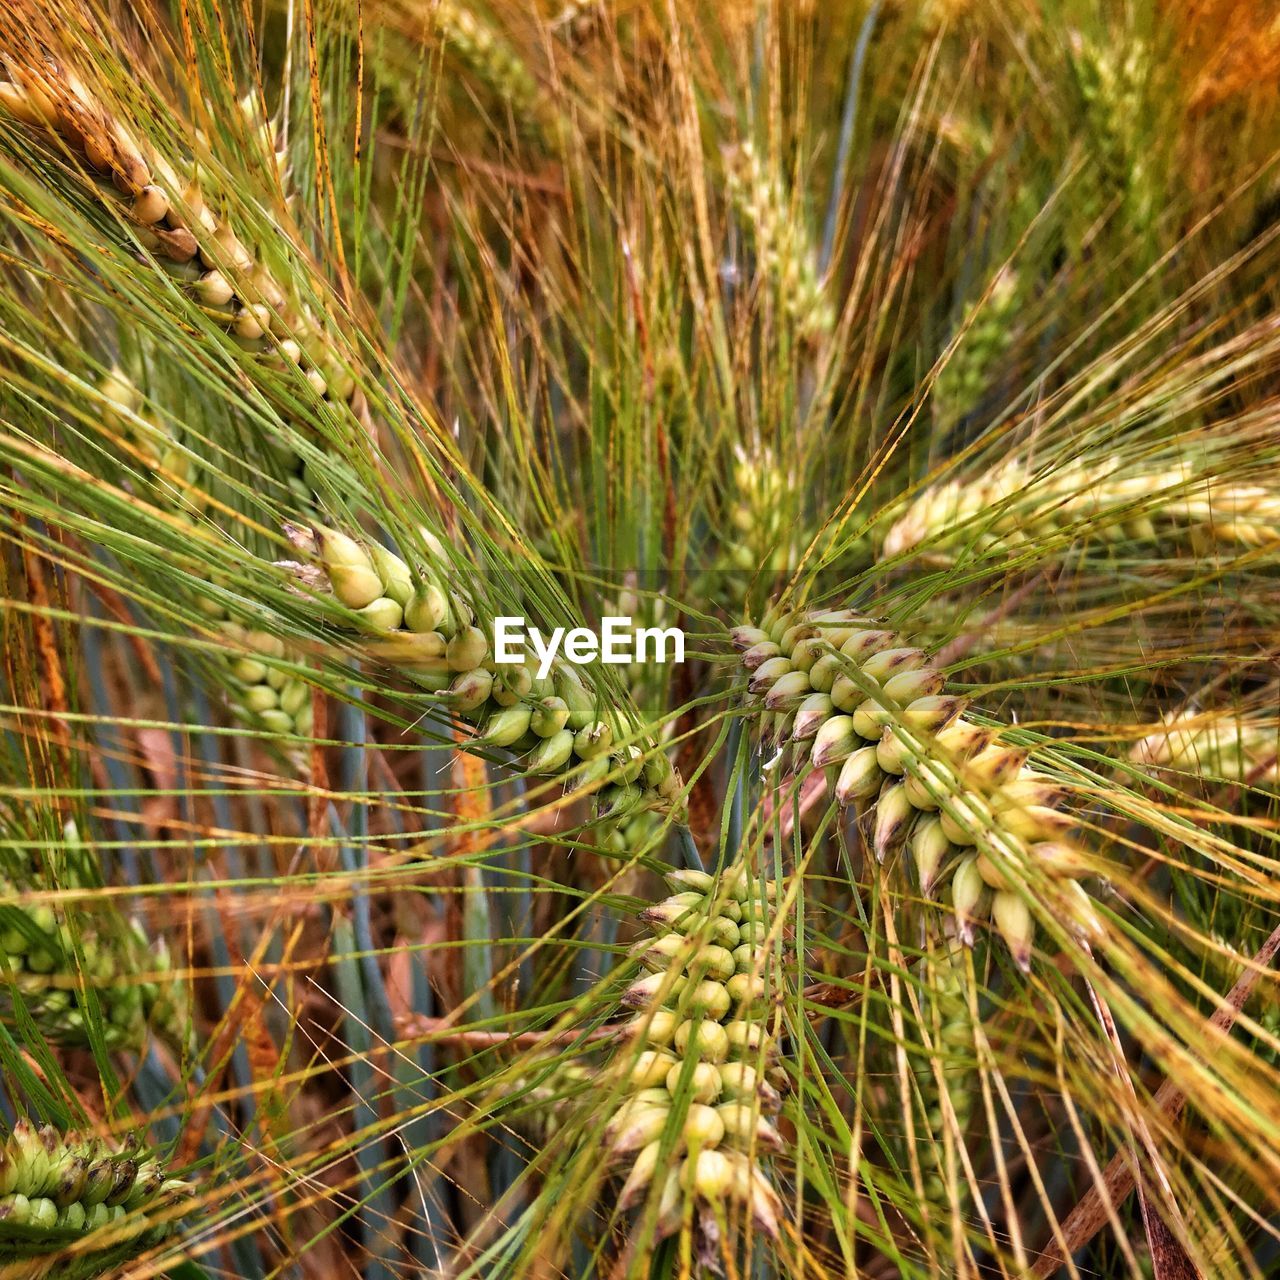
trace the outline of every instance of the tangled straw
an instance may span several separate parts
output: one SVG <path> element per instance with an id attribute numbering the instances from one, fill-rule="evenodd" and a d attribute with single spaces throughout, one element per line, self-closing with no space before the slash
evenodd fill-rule
<path id="1" fill-rule="evenodd" d="M 1029 969 L 1035 926 L 1029 901 L 1031 869 L 1059 887 L 1057 913 L 1087 935 L 1097 935 L 1101 925 L 1077 877 L 1088 869 L 1084 854 L 1066 839 L 1075 821 L 1059 809 L 1063 787 L 1027 765 L 1029 751 L 1000 742 L 1000 731 L 980 727 L 965 718 L 966 699 L 944 693 L 946 678 L 922 650 L 903 645 L 899 637 L 850 610 L 776 615 L 763 627 L 739 626 L 732 635 L 749 677 L 749 694 L 763 706 L 765 737 L 780 747 L 780 760 L 829 771 L 838 804 L 856 807 L 865 821 L 871 850 L 880 862 L 901 848 L 910 852 L 920 892 L 928 898 L 946 882 L 960 940 L 971 945 L 977 923 L 989 915 L 1020 968 Z"/>

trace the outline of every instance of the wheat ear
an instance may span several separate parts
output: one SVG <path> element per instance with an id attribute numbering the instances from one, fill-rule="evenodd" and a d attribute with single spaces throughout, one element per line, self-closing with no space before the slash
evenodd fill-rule
<path id="1" fill-rule="evenodd" d="M 1241 716 L 1235 712 L 1189 710 L 1167 713 L 1156 731 L 1142 739 L 1133 749 L 1132 759 L 1138 763 L 1175 771 L 1206 776 L 1240 784 L 1269 788 L 1280 786 L 1280 720 L 1275 716 Z"/>
<path id="2" fill-rule="evenodd" d="M 164 943 L 150 939 L 140 923 L 128 919 L 112 907 L 57 906 L 29 901 L 33 890 L 50 887 L 51 876 L 22 856 L 0 883 L 8 900 L 0 910 L 0 951 L 6 971 L 0 981 L 0 1004 L 5 1005 L 6 1022 L 13 1024 L 13 1004 L 18 999 L 47 1040 L 59 1044 L 85 1046 L 92 1044 L 91 1023 L 85 1003 L 90 989 L 99 1006 L 101 1032 L 108 1049 L 142 1050 L 152 1027 L 179 1047 L 189 1040 L 191 1024 L 184 986 L 171 974 L 171 961 Z M 57 874 L 52 879 L 64 889 L 95 888 L 75 823 L 66 824 L 62 848 L 56 852 Z M 139 974 L 151 975 L 145 983 L 136 979 Z"/>
<path id="3" fill-rule="evenodd" d="M 782 307 L 795 325 L 798 337 L 813 342 L 831 333 L 836 317 L 819 273 L 817 250 L 781 179 L 767 169 L 754 145 L 748 139 L 726 153 L 726 190 L 731 206 L 750 232 L 758 262 L 759 274 L 776 293 Z"/>
<path id="4" fill-rule="evenodd" d="M 497 99 L 508 107 L 514 120 L 523 127 L 536 127 L 543 122 L 547 114 L 544 94 L 523 60 L 509 44 L 467 4 L 446 0 L 441 0 L 432 8 L 431 15 L 441 38 L 447 47 Z"/>
<path id="5" fill-rule="evenodd" d="M 94 190 L 126 220 L 158 265 L 174 271 L 194 263 L 199 272 L 188 289 L 205 314 L 243 341 L 274 353 L 284 364 L 296 366 L 318 396 L 343 405 L 355 405 L 358 384 L 332 338 L 255 255 L 226 220 L 205 202 L 197 182 L 110 115 L 75 74 L 45 61 L 21 63 L 9 57 L 4 65 L 9 79 L 0 82 L 0 110 L 33 129 L 56 138 L 99 180 Z"/>
<path id="6" fill-rule="evenodd" d="M 956 339 L 956 347 L 939 369 L 931 393 L 934 418 L 942 428 L 951 428 L 980 404 L 988 390 L 993 372 L 1012 342 L 1016 317 L 1022 302 L 1018 276 L 1011 268 L 1003 268 L 983 298 L 967 307 L 963 325 Z"/>
<path id="7" fill-rule="evenodd" d="M 1030 462 L 1017 459 L 980 478 L 950 481 L 927 489 L 916 497 L 885 535 L 883 553 L 896 556 L 927 542 L 930 556 L 947 563 L 961 546 L 992 555 L 1037 541 L 1080 537 L 1111 544 L 1134 539 L 1185 538 L 1200 552 L 1216 545 L 1262 546 L 1280 542 L 1280 488 L 1256 484 L 1235 484 L 1209 479 L 1189 485 L 1183 469 L 1120 476 L 1114 462 L 1081 462 L 1038 478 Z"/>
<path id="8" fill-rule="evenodd" d="M 491 618 L 482 626 L 471 598 L 449 571 L 450 557 L 438 537 L 423 528 L 410 554 L 414 566 L 379 544 L 367 543 L 334 528 L 289 528 L 288 533 L 345 611 L 343 617 L 362 632 L 360 651 L 367 658 L 408 676 L 415 685 L 437 695 L 444 710 L 477 729 L 470 748 L 512 752 L 520 769 L 533 776 L 562 776 L 596 797 L 596 821 L 608 829 L 646 809 L 665 808 L 680 794 L 681 780 L 663 751 L 645 737 L 633 711 L 592 693 L 573 667 L 558 660 L 549 676 L 539 677 L 535 662 L 498 665 L 493 659 Z M 309 580 L 306 566 L 294 565 L 302 580 Z"/>
<path id="9" fill-rule="evenodd" d="M 223 606 L 207 595 L 197 596 L 195 603 L 238 655 L 220 660 L 220 685 L 235 715 L 246 724 L 286 740 L 310 737 L 313 725 L 310 685 L 287 672 L 285 663 L 298 660 L 275 635 L 238 624 Z M 174 508 L 178 518 L 193 522 L 205 503 L 198 470 L 190 454 L 178 448 L 170 433 L 150 415 L 136 386 L 118 370 L 113 370 L 98 386 L 107 408 L 103 419 L 121 433 L 139 459 L 152 469 L 152 488 L 159 504 Z"/>
<path id="10" fill-rule="evenodd" d="M 607 1159 L 624 1178 L 618 1207 L 628 1209 L 656 1195 L 659 1239 L 680 1229 L 686 1196 L 696 1202 L 695 1230 L 706 1243 L 717 1240 L 716 1224 L 725 1222 L 725 1202 L 735 1199 L 749 1210 L 759 1231 L 776 1238 L 783 1209 L 763 1162 L 784 1145 L 771 1117 L 782 1105 L 777 1086 L 784 1083 L 771 1026 L 776 994 L 768 960 L 775 930 L 775 884 L 752 875 L 744 864 L 734 864 L 718 879 L 701 872 L 675 871 L 666 877 L 675 894 L 641 912 L 640 919 L 657 936 L 642 940 L 631 953 L 651 972 L 626 987 L 621 1002 L 636 1011 L 631 1036 L 615 1053 L 597 1088 L 622 1099 L 605 1126 L 604 1147 Z"/>
<path id="11" fill-rule="evenodd" d="M 966 699 L 945 694 L 946 677 L 927 654 L 851 610 L 783 614 L 770 618 L 765 627 L 738 627 L 733 634 L 749 678 L 749 693 L 764 712 L 765 735 L 796 763 L 828 771 L 838 803 L 857 807 L 866 821 L 871 848 L 879 861 L 903 847 L 912 855 L 920 892 L 931 898 L 946 881 L 960 939 L 971 944 L 977 923 L 989 915 L 1020 968 L 1029 968 L 1035 927 L 1029 904 L 1032 878 L 1056 885 L 1056 912 L 1088 936 L 1099 933 L 1099 921 L 1077 879 L 1087 867 L 1083 853 L 1067 841 L 1074 820 L 1058 808 L 1064 789 L 1029 765 L 1027 750 L 1000 742 L 1000 731 L 980 727 L 964 717 Z"/>
<path id="12" fill-rule="evenodd" d="M 19 1118 L 0 1147 L 0 1264 L 28 1264 L 24 1275 L 56 1275 L 61 1280 L 82 1280 L 114 1274 L 130 1259 L 162 1242 L 173 1228 L 177 1207 L 191 1196 L 191 1184 L 167 1177 L 163 1163 L 133 1136 L 122 1142 L 39 1127 Z M 63 1259 L 54 1258 L 50 1271 L 37 1271 L 34 1264 L 74 1244 L 76 1250 Z"/>
<path id="13" fill-rule="evenodd" d="M 913 1068 L 923 1107 L 926 1133 L 940 1135 L 953 1123 L 961 1138 L 967 1130 L 974 1110 L 974 1073 L 967 1065 L 954 1062 L 957 1057 L 972 1052 L 973 1028 L 964 982 L 963 959 L 955 942 L 949 940 L 925 956 L 921 993 L 926 1024 L 935 1030 L 932 1053 L 922 1051 Z M 942 1203 L 947 1193 L 946 1174 L 937 1145 L 928 1143 L 921 1154 L 926 1168 L 924 1186 L 926 1197 L 933 1203 Z M 950 1117 L 944 1112 L 943 1094 L 950 1103 Z"/>

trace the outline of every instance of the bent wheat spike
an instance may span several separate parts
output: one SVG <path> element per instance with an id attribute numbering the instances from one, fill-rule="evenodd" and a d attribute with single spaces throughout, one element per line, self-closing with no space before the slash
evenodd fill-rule
<path id="1" fill-rule="evenodd" d="M 56 1044 L 90 1046 L 93 1028 L 87 1003 L 91 993 L 100 1013 L 98 1026 L 107 1048 L 138 1051 L 145 1047 L 152 1027 L 177 1047 L 188 1043 L 191 1025 L 184 984 L 171 975 L 171 961 L 165 944 L 149 937 L 140 922 L 129 920 L 110 904 L 56 906 L 29 901 L 35 890 L 50 888 L 50 876 L 38 873 L 30 858 L 21 856 L 0 883 L 5 901 L 0 907 L 0 954 L 4 965 L 0 980 L 0 1004 L 7 1026 L 15 1026 L 14 1007 L 20 1002 L 43 1036 Z M 67 823 L 63 848 L 55 853 L 59 867 L 58 884 L 62 889 L 89 888 L 97 882 L 87 877 L 88 863 L 75 824 Z"/>
<path id="2" fill-rule="evenodd" d="M 510 751 L 517 766 L 534 775 L 563 776 L 570 785 L 595 795 L 597 820 L 607 834 L 646 809 L 666 809 L 681 791 L 680 779 L 662 749 L 642 736 L 640 723 L 624 705 L 608 705 L 591 691 L 572 666 L 558 661 L 547 678 L 537 676 L 537 664 L 498 664 L 492 655 L 492 619 L 477 620 L 475 604 L 449 570 L 450 561 L 440 540 L 421 529 L 419 543 L 409 551 L 411 563 L 385 548 L 375 548 L 337 529 L 287 529 L 298 550 L 317 565 L 336 602 L 345 609 L 345 620 L 362 634 L 361 648 L 369 658 L 402 673 L 414 684 L 436 695 L 444 710 L 474 728 L 473 749 Z"/>
<path id="3" fill-rule="evenodd" d="M 0 1264 L 9 1267 L 55 1257 L 59 1250 L 77 1246 L 45 1273 L 66 1280 L 83 1280 L 115 1274 L 130 1259 L 162 1242 L 174 1228 L 176 1207 L 191 1197 L 192 1184 L 168 1177 L 162 1161 L 132 1136 L 124 1142 L 58 1131 L 48 1125 L 38 1128 L 20 1118 L 0 1147 Z"/>
<path id="4" fill-rule="evenodd" d="M 1021 969 L 1029 968 L 1034 926 L 1028 903 L 1034 877 L 1072 878 L 1088 861 L 1065 840 L 1074 820 L 1058 809 L 1063 788 L 1028 764 L 1028 751 L 1002 743 L 998 734 L 965 719 L 966 699 L 944 693 L 945 677 L 927 654 L 850 610 L 775 615 L 762 627 L 740 627 L 732 634 L 735 645 L 749 655 L 768 642 L 779 650 L 750 672 L 749 694 L 764 710 L 765 737 L 778 751 L 775 767 L 827 769 L 838 804 L 855 806 L 864 817 L 871 852 L 882 862 L 902 849 L 915 861 L 918 887 L 927 897 L 951 878 L 951 900 L 961 940 L 972 942 L 976 925 L 988 915 Z"/>
<path id="5" fill-rule="evenodd" d="M 1187 710 L 1166 714 L 1160 728 L 1140 741 L 1133 749 L 1131 758 L 1138 763 L 1181 772 L 1194 773 L 1231 782 L 1268 788 L 1280 787 L 1280 718 L 1254 716 L 1243 717 L 1229 712 Z"/>
<path id="6" fill-rule="evenodd" d="M 657 1196 L 659 1239 L 679 1231 L 687 1197 L 695 1202 L 694 1227 L 704 1251 L 713 1253 L 728 1201 L 736 1199 L 751 1216 L 757 1229 L 776 1238 L 783 1206 L 767 1172 L 766 1160 L 784 1144 L 771 1116 L 781 1107 L 779 1088 L 785 1084 L 770 1027 L 775 991 L 767 948 L 774 920 L 776 884 L 754 876 L 745 865 L 735 864 L 718 879 L 701 872 L 676 871 L 666 877 L 676 893 L 639 914 L 656 937 L 641 941 L 631 952 L 650 972 L 623 991 L 622 1004 L 638 1011 L 631 1025 L 635 1035 L 617 1050 L 602 1079 L 612 1098 L 620 1088 L 624 1098 L 604 1127 L 605 1153 L 624 1179 L 619 1204 L 626 1210 Z M 659 1164 L 663 1142 L 675 1140 L 668 1165 Z"/>
<path id="7" fill-rule="evenodd" d="M 1039 476 L 1030 461 L 1016 459 L 973 481 L 953 480 L 927 489 L 914 499 L 885 535 L 883 554 L 895 556 L 927 543 L 929 557 L 946 564 L 964 546 L 986 555 L 1014 549 L 1035 541 L 1071 536 L 1107 543 L 1175 537 L 1189 540 L 1198 550 L 1233 544 L 1246 548 L 1280 544 L 1280 487 L 1255 484 L 1234 484 L 1211 479 L 1193 480 L 1184 470 L 1122 475 L 1114 461 L 1082 462 Z"/>
<path id="8" fill-rule="evenodd" d="M 135 137 L 122 121 L 114 120 L 75 74 L 42 59 L 23 63 L 6 56 L 2 67 L 8 80 L 0 81 L 0 110 L 29 128 L 55 137 L 101 181 L 94 190 L 132 225 L 140 242 L 161 263 L 176 268 L 195 263 L 200 271 L 189 289 L 209 317 L 244 341 L 256 343 L 301 372 L 318 396 L 346 405 L 354 403 L 358 387 L 349 366 L 323 324 L 305 311 L 226 221 L 206 202 L 195 180 L 150 144 Z M 278 162 L 272 142 L 269 154 Z"/>

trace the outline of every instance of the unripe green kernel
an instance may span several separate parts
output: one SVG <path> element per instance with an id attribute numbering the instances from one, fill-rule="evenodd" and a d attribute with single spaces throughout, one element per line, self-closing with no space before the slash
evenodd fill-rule
<path id="1" fill-rule="evenodd" d="M 461 628 L 448 643 L 446 650 L 446 659 L 450 668 L 458 672 L 466 672 L 481 666 L 488 654 L 488 643 L 483 632 L 473 626 Z"/>
<path id="2" fill-rule="evenodd" d="M 688 1086 L 690 1098 L 697 1103 L 710 1104 L 717 1100 L 721 1095 L 724 1085 L 720 1072 L 720 1066 L 709 1062 L 698 1062 L 693 1067 L 689 1076 Z M 682 1077 L 686 1069 L 683 1063 L 676 1063 L 668 1072 L 665 1078 L 667 1090 L 673 1097 L 678 1096 Z"/>
<path id="3" fill-rule="evenodd" d="M 715 1147 L 721 1142 L 725 1133 L 724 1123 L 714 1107 L 704 1104 L 694 1103 L 688 1109 L 683 1130 L 683 1137 L 690 1149 Z"/>
<path id="4" fill-rule="evenodd" d="M 681 1180 L 686 1189 L 712 1204 L 719 1203 L 728 1193 L 733 1181 L 733 1169 L 730 1161 L 722 1152 L 708 1148 L 686 1159 L 681 1171 Z"/>
<path id="5" fill-rule="evenodd" d="M 683 1056 L 694 1056 L 703 1062 L 718 1063 L 727 1058 L 730 1047 L 728 1036 L 721 1024 L 715 1021 L 690 1019 L 682 1022 L 677 1026 L 674 1037 L 675 1049 Z"/>
<path id="6" fill-rule="evenodd" d="M 680 1008 L 692 1017 L 700 1016 L 716 1020 L 723 1019 L 728 1013 L 732 1005 L 731 996 L 725 984 L 708 980 L 704 980 L 691 985 L 689 989 L 681 993 Z"/>

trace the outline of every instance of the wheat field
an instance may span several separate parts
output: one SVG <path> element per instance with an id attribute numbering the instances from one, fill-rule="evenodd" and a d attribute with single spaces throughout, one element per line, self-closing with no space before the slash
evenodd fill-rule
<path id="1" fill-rule="evenodd" d="M 0 25 L 0 1279 L 331 1280 L 1202 1278 L 1280 1278 L 1280 8 L 1270 0 L 688 0 L 14 0 Z"/>

